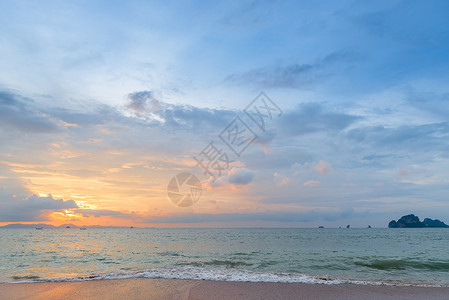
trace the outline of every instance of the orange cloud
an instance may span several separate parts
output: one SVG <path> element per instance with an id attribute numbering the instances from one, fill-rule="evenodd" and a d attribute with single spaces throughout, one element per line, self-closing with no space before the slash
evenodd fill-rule
<path id="1" fill-rule="evenodd" d="M 306 182 L 305 181 L 304 186 L 308 186 L 311 187 L 320 185 L 320 181 L 312 180 Z"/>
<path id="2" fill-rule="evenodd" d="M 314 167 L 315 171 L 316 171 L 322 175 L 328 174 L 333 172 L 329 164 L 324 161 L 320 160 Z"/>

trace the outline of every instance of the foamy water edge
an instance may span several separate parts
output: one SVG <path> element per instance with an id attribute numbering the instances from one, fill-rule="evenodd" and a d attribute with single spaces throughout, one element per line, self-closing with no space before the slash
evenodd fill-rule
<path id="1" fill-rule="evenodd" d="M 341 279 L 324 276 L 314 276 L 302 274 L 272 273 L 260 273 L 242 270 L 218 269 L 207 269 L 196 267 L 178 267 L 176 268 L 158 268 L 147 270 L 95 274 L 72 277 L 44 278 L 33 276 L 19 276 L 17 281 L 9 282 L 0 282 L 10 284 L 49 282 L 74 282 L 104 280 L 140 278 L 157 279 L 203 280 L 233 282 L 256 282 L 279 283 L 293 283 L 316 284 L 334 285 L 341 284 L 369 285 L 400 286 L 435 287 L 446 287 L 448 285 L 411 282 L 388 280 L 369 280 Z"/>

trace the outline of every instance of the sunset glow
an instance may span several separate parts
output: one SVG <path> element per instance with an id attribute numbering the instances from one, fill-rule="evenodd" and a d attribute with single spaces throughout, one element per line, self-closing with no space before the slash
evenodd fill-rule
<path id="1" fill-rule="evenodd" d="M 446 4 L 426 5 L 424 1 L 371 3 L 346 1 L 319 3 L 312 2 L 250 3 L 195 3 L 166 6 L 161 2 L 135 1 L 119 3 L 30 3 L 28 7 L 12 1 L 0 4 L 0 42 L 0 225 L 15 223 L 89 226 L 164 227 L 272 227 L 363 226 L 385 226 L 385 221 L 411 212 L 443 219 L 449 219 L 449 155 L 448 47 Z M 168 184 L 181 173 L 194 175 L 189 182 Z M 409 17 L 422 14 L 430 17 L 417 20 Z"/>

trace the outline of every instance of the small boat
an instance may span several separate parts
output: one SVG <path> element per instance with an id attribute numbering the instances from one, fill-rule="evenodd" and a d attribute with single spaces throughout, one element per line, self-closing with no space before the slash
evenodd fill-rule
<path id="1" fill-rule="evenodd" d="M 66 226 L 66 228 L 70 228 L 70 226 Z"/>
<path id="2" fill-rule="evenodd" d="M 38 230 L 42 230 L 44 228 L 42 227 L 37 227 L 34 229 Z"/>
<path id="3" fill-rule="evenodd" d="M 135 227 L 131 226 L 130 229 L 131 227 L 131 229 Z"/>

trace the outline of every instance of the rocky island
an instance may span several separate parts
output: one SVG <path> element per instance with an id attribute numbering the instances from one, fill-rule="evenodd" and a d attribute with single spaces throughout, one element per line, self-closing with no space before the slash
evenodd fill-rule
<path id="1" fill-rule="evenodd" d="M 449 228 L 449 226 L 443 222 L 437 219 L 434 220 L 429 218 L 425 218 L 422 222 L 419 219 L 419 217 L 414 215 L 415 214 L 412 214 L 401 217 L 398 221 L 393 220 L 389 222 L 388 227 L 391 228 Z"/>

